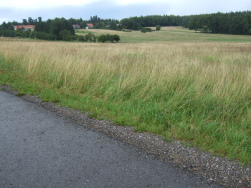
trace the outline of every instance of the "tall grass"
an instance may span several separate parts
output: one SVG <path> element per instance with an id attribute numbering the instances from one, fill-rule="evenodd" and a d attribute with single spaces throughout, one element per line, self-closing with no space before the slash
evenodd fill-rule
<path id="1" fill-rule="evenodd" d="M 0 82 L 11 84 L 10 77 L 3 79 L 10 75 L 14 83 L 23 80 L 27 83 L 22 83 L 22 87 L 12 83 L 25 92 L 36 94 L 48 101 L 59 102 L 64 105 L 86 111 L 90 111 L 94 117 L 112 119 L 117 124 L 134 126 L 136 131 L 149 131 L 170 138 L 177 138 L 188 142 L 217 154 L 231 158 L 236 158 L 245 163 L 250 163 L 251 153 L 251 44 L 225 43 L 166 43 L 152 44 L 147 43 L 133 44 L 93 44 L 42 42 L 1 41 L 0 50 Z"/>

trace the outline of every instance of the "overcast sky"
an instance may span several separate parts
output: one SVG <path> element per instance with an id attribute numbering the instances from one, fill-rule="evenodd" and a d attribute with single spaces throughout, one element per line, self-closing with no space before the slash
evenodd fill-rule
<path id="1" fill-rule="evenodd" d="M 224 12 L 222 13 L 230 12 L 251 10 L 251 0 L 124 0 L 54 0 L 0 0 L 0 24 L 4 21 L 14 21 L 22 22 L 22 19 L 26 19 L 31 16 L 34 19 L 40 17 L 45 21 L 49 19 L 59 18 L 63 17 L 67 19 L 72 18 L 81 18 L 87 21 L 92 16 L 96 15 L 101 18 L 121 19 L 135 16 L 158 15 L 170 14 L 175 15 L 185 15 L 209 13 Z"/>

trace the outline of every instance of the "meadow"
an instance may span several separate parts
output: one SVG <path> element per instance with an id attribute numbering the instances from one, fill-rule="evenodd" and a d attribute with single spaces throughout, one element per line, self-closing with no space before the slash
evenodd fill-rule
<path id="1" fill-rule="evenodd" d="M 33 40 L 0 38 L 0 84 L 10 85 L 19 91 L 20 95 L 27 93 L 38 96 L 45 101 L 55 102 L 61 105 L 87 112 L 94 118 L 111 120 L 118 125 L 134 126 L 135 131 L 143 132 L 147 131 L 162 136 L 167 142 L 177 138 L 187 145 L 197 146 L 214 154 L 238 160 L 243 164 L 251 163 L 251 36 L 225 35 L 217 35 L 198 33 L 179 27 L 166 27 L 157 32 L 143 33 L 136 31 L 129 32 L 98 30 L 88 30 L 96 35 L 103 34 L 118 34 L 121 38 L 121 43 L 91 43 L 69 42 L 53 42 Z"/>
<path id="2" fill-rule="evenodd" d="M 117 34 L 119 35 L 121 39 L 121 43 L 149 43 L 182 42 L 194 42 L 198 43 L 203 42 L 201 43 L 216 42 L 247 42 L 251 43 L 251 38 L 250 36 L 240 35 L 212 34 L 204 33 L 197 33 L 196 34 L 194 30 L 188 30 L 188 29 L 179 26 L 175 27 L 162 27 L 160 31 L 156 32 L 142 33 L 139 31 L 133 31 L 125 32 L 110 30 L 101 30 L 97 29 L 85 30 L 80 29 L 78 30 L 78 34 L 87 34 L 91 32 L 96 35 L 106 34 L 110 34 L 112 35 Z M 155 30 L 154 26 L 152 29 Z"/>

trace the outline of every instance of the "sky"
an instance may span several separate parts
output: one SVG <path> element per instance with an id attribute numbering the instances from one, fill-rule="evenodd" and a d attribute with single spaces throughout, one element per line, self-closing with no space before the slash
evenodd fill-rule
<path id="1" fill-rule="evenodd" d="M 98 15 L 97 16 L 104 19 L 108 18 L 122 20 L 120 19 L 136 16 L 159 15 L 188 15 L 223 12 L 224 13 L 229 12 L 244 11 L 251 10 L 251 0 L 125 0 L 127 1 L 121 0 L 0 0 L 0 23 L 12 21 L 22 22 L 22 19 L 28 19 L 28 17 L 35 19 L 41 16 L 44 22 L 48 19 L 61 18 L 63 17 L 67 19 L 71 18 L 87 20 L 92 16 Z"/>

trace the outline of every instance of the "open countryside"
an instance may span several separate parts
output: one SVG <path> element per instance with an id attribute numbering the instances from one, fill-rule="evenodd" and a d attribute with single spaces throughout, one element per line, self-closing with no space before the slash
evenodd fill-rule
<path id="1" fill-rule="evenodd" d="M 251 38 L 247 35 L 231 35 L 200 33 L 180 27 L 162 27 L 160 31 L 145 33 L 138 31 L 129 32 L 93 29 L 88 31 L 79 29 L 75 32 L 80 35 L 91 33 L 98 36 L 104 34 L 118 34 L 121 39 L 120 43 L 96 43 L 62 42 L 45 41 L 29 39 L 0 38 L 0 82 L 13 87 L 22 93 L 27 93 L 38 96 L 44 100 L 58 103 L 71 108 L 90 112 L 90 116 L 99 119 L 108 119 L 119 125 L 133 126 L 136 131 L 142 132 L 146 131 L 163 136 L 164 140 L 171 141 L 176 138 L 190 145 L 197 146 L 214 154 L 237 160 L 244 164 L 250 163 L 251 155 L 251 107 L 251 84 L 250 80 L 251 70 Z"/>

